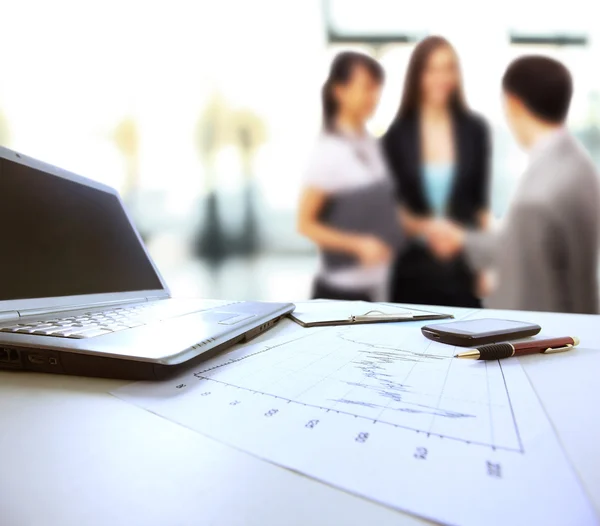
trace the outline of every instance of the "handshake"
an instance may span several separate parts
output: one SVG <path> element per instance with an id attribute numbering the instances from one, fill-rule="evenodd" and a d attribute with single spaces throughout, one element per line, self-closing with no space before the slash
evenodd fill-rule
<path id="1" fill-rule="evenodd" d="M 445 219 L 430 219 L 424 224 L 421 231 L 433 254 L 440 259 L 447 260 L 456 256 L 463 249 L 465 237 L 465 230 L 456 224 Z M 392 249 L 376 237 L 370 236 L 361 236 L 352 242 L 352 251 L 358 258 L 362 266 L 368 267 L 390 262 L 394 255 Z"/>
<path id="2" fill-rule="evenodd" d="M 427 222 L 423 232 L 425 238 L 432 252 L 439 258 L 445 260 L 453 258 L 463 249 L 465 241 L 465 229 L 446 219 L 434 219 Z"/>

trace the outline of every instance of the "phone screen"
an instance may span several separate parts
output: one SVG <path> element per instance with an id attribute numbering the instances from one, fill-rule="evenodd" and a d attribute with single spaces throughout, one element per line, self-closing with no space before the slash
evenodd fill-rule
<path id="1" fill-rule="evenodd" d="M 523 322 L 495 319 L 481 319 L 475 320 L 454 322 L 437 326 L 440 330 L 452 332 L 454 331 L 461 332 L 468 334 L 477 334 L 501 331 L 505 331 L 513 329 L 517 330 L 524 327 L 530 326 L 531 324 Z"/>

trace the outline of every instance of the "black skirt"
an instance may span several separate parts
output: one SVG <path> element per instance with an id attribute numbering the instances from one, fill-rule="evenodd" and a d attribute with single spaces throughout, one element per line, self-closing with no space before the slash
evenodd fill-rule
<path id="1" fill-rule="evenodd" d="M 475 276 L 469 267 L 464 257 L 460 256 L 449 261 L 441 261 L 432 254 L 426 245 L 418 241 L 413 241 L 397 257 L 392 271 L 391 288 L 390 295 L 393 302 L 400 303 L 435 305 L 477 308 L 481 308 L 481 301 L 475 294 L 476 285 Z"/>

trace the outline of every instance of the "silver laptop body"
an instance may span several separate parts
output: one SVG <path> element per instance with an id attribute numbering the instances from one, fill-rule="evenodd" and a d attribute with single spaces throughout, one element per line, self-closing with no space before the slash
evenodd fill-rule
<path id="1" fill-rule="evenodd" d="M 0 147 L 0 224 L 2 228 L 0 243 L 0 369 L 20 370 L 132 379 L 156 379 L 170 375 L 235 343 L 250 339 L 271 327 L 294 308 L 292 304 L 222 301 L 172 298 L 168 288 L 148 253 L 117 192 L 107 186 Z"/>

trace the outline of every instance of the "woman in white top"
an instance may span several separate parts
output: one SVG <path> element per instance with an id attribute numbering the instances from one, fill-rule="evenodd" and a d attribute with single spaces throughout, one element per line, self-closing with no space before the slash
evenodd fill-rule
<path id="1" fill-rule="evenodd" d="M 378 141 L 366 131 L 365 125 L 376 109 L 384 77 L 383 70 L 379 63 L 366 55 L 344 51 L 335 57 L 322 93 L 324 126 L 306 174 L 305 187 L 300 203 L 298 226 L 300 232 L 315 242 L 321 250 L 322 262 L 313 292 L 315 298 L 379 301 L 387 299 L 389 271 L 394 248 L 389 236 L 380 235 L 360 226 L 346 229 L 327 221 L 327 213 L 333 202 L 345 199 L 345 207 L 351 206 L 350 221 L 354 226 L 371 222 L 373 215 L 380 216 L 389 228 L 389 217 L 396 217 L 392 185 Z M 390 196 L 368 197 L 382 191 L 376 189 L 381 185 Z M 333 264 L 336 259 L 345 260 L 344 264 Z M 399 226 L 394 219 L 395 227 L 399 236 Z"/>

